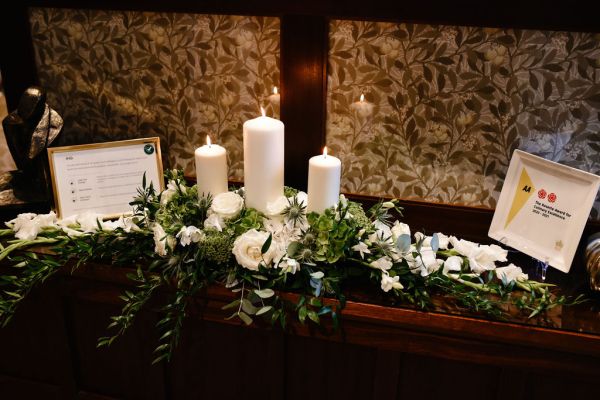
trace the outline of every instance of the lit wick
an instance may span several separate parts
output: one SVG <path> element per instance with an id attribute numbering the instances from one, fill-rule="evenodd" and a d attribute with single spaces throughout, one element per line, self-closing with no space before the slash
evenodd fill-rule
<path id="1" fill-rule="evenodd" d="M 206 142 L 209 147 L 210 149 L 212 145 L 211 140 L 209 135 L 207 135 L 206 138 Z"/>
<path id="2" fill-rule="evenodd" d="M 261 106 L 261 108 L 260 106 L 262 116 L 265 117 L 266 115 L 265 109 Z"/>
<path id="3" fill-rule="evenodd" d="M 360 102 L 364 102 L 365 101 L 365 97 L 364 94 L 361 94 L 360 98 Z"/>
<path id="4" fill-rule="evenodd" d="M 324 158 L 328 158 L 327 157 L 328 152 L 327 149 L 326 145 L 323 149 L 323 154 Z"/>
<path id="5" fill-rule="evenodd" d="M 273 89 L 273 94 L 276 94 L 274 95 L 278 94 L 278 89 L 275 85 Z"/>

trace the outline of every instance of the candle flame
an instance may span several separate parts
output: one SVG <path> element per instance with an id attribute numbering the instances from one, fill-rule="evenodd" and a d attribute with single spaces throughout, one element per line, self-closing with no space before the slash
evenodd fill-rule
<path id="1" fill-rule="evenodd" d="M 326 157 L 327 157 L 328 153 L 328 152 L 326 145 L 323 149 L 323 156 Z"/>
<path id="2" fill-rule="evenodd" d="M 275 85 L 273 89 L 273 94 L 278 94 L 278 89 Z"/>
<path id="3" fill-rule="evenodd" d="M 210 147 L 212 143 L 211 142 L 210 136 L 208 134 L 206 137 L 206 144 Z"/>
<path id="4" fill-rule="evenodd" d="M 260 108 L 262 116 L 264 117 L 266 116 L 266 112 L 264 108 L 261 106 Z"/>
<path id="5" fill-rule="evenodd" d="M 360 98 L 360 102 L 364 102 L 365 101 L 365 97 L 364 94 L 361 94 Z"/>

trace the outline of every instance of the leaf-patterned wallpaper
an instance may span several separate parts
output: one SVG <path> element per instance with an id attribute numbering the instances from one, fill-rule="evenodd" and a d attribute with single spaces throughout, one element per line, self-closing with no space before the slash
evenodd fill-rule
<path id="1" fill-rule="evenodd" d="M 152 136 L 161 137 L 169 167 L 185 168 L 186 174 L 193 175 L 193 150 L 204 143 L 207 134 L 228 149 L 230 178 L 240 179 L 243 175 L 242 123 L 259 115 L 259 105 L 265 106 L 269 115 L 279 115 L 279 103 L 268 101 L 273 86 L 279 86 L 279 18 L 220 15 L 32 8 L 29 13 L 40 84 L 48 89 L 50 103 L 65 119 L 65 129 L 61 144 L 84 143 Z"/>
<path id="2" fill-rule="evenodd" d="M 329 50 L 327 144 L 341 158 L 343 165 L 343 191 L 356 193 L 393 195 L 411 199 L 489 207 L 495 207 L 513 149 L 517 148 L 596 174 L 600 173 L 600 34 L 413 24 L 333 20 L 330 24 L 330 46 Z M 598 201 L 592 215 L 597 219 L 600 206 Z M 366 102 L 357 102 L 363 92 Z"/>

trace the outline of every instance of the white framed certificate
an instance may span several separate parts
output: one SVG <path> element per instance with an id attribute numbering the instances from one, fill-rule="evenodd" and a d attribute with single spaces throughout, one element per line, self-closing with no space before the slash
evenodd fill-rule
<path id="1" fill-rule="evenodd" d="M 548 264 L 561 271 L 568 272 L 600 185 L 600 177 L 593 174 L 547 160 L 519 150 L 515 150 L 512 157 L 488 234 L 492 238 Z"/>
<path id="2" fill-rule="evenodd" d="M 159 137 L 148 138 L 111 142 L 48 148 L 48 154 L 56 212 L 60 219 L 86 212 L 93 212 L 109 217 L 130 213 L 132 209 L 129 203 L 136 197 L 138 189 L 141 185 L 145 174 L 147 186 L 152 182 L 157 191 L 163 190 L 163 173 Z"/>

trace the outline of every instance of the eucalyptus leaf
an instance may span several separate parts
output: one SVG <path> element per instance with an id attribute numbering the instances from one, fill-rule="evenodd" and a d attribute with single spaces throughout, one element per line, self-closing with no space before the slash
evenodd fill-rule
<path id="1" fill-rule="evenodd" d="M 265 306 L 261 308 L 257 311 L 255 315 L 261 315 L 266 313 L 273 309 L 273 307 L 269 305 L 270 306 Z"/>
<path id="2" fill-rule="evenodd" d="M 253 319 L 248 315 L 244 312 L 243 311 L 239 313 L 238 316 L 246 325 L 251 325 L 253 321 Z"/>
<path id="3" fill-rule="evenodd" d="M 261 298 L 265 299 L 268 298 L 272 297 L 275 293 L 272 289 L 268 288 L 260 290 L 256 289 L 253 292 Z"/>
<path id="4" fill-rule="evenodd" d="M 298 311 L 298 317 L 300 322 L 304 324 L 308 311 L 306 306 L 302 306 Z"/>
<path id="5" fill-rule="evenodd" d="M 258 309 L 258 308 L 253 305 L 249 300 L 245 299 L 244 299 L 240 302 L 242 302 L 242 310 L 248 314 L 251 315 L 257 314 L 256 313 Z"/>

